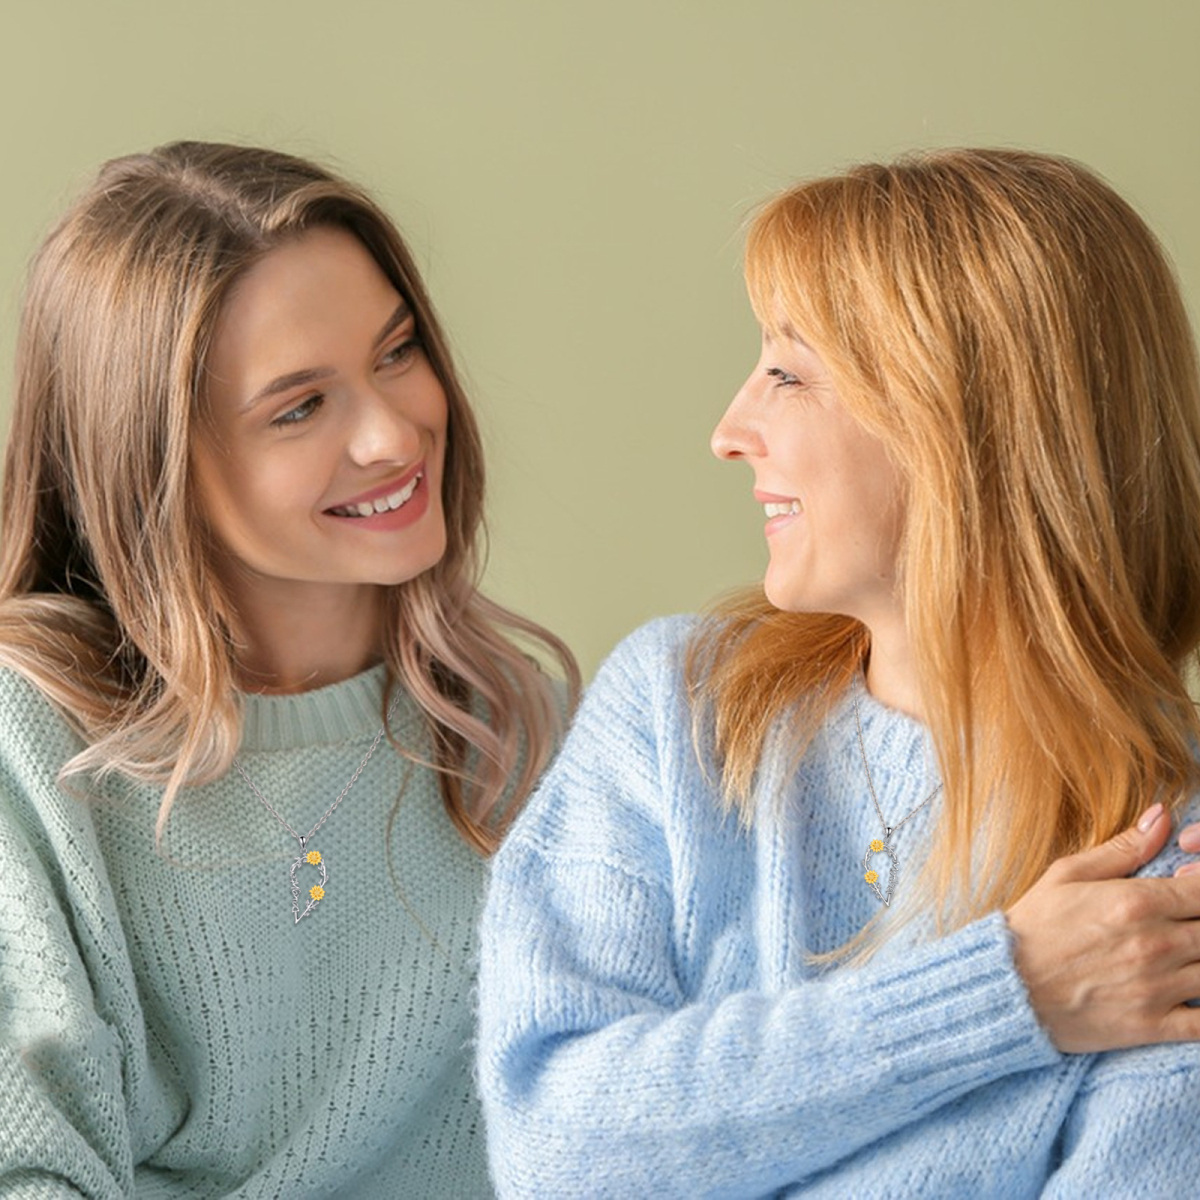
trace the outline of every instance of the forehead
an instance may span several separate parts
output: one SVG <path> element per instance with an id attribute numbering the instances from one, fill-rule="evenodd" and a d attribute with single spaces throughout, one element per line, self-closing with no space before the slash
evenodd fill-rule
<path id="1" fill-rule="evenodd" d="M 816 351 L 808 339 L 799 332 L 789 318 L 777 311 L 769 320 L 764 321 L 760 319 L 760 331 L 764 352 L 773 353 L 783 353 L 822 363 L 821 355 Z"/>
<path id="2" fill-rule="evenodd" d="M 346 230 L 324 227 L 308 231 L 268 251 L 240 278 L 224 301 L 216 325 L 206 364 L 211 379 L 227 380 L 240 388 L 263 382 L 273 374 L 332 364 L 370 347 L 403 298 L 364 245 Z"/>
<path id="3" fill-rule="evenodd" d="M 396 295 L 396 290 L 375 259 L 360 240 L 347 230 L 335 227 L 318 227 L 298 234 L 266 252 L 237 280 L 223 304 L 222 318 L 234 310 L 241 318 L 260 308 L 282 312 L 313 307 L 312 302 L 319 293 L 344 290 L 365 298 Z"/>

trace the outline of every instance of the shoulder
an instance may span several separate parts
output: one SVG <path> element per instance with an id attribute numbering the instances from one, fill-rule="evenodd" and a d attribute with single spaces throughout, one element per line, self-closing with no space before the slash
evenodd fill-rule
<path id="1" fill-rule="evenodd" d="M 652 620 L 623 639 L 602 664 L 585 693 L 567 740 L 566 749 L 596 741 L 619 753 L 623 744 L 671 743 L 676 738 L 681 722 L 691 728 L 687 715 L 690 709 L 685 669 L 690 640 L 698 624 L 696 617 L 675 616 Z"/>
<path id="2" fill-rule="evenodd" d="M 89 824 L 86 807 L 77 802 L 86 789 L 81 781 L 73 787 L 59 782 L 63 767 L 86 747 L 59 708 L 33 681 L 11 668 L 0 668 L 0 840 L 11 851 L 11 837 L 30 837 L 40 843 L 50 838 L 50 829 L 70 830 L 68 840 L 87 842 L 85 827 Z"/>
<path id="3" fill-rule="evenodd" d="M 609 673 L 627 670 L 653 674 L 680 669 L 690 640 L 699 627 L 701 619 L 693 614 L 678 614 L 654 619 L 642 625 L 620 641 L 601 666 L 597 679 Z"/>
<path id="4" fill-rule="evenodd" d="M 653 619 L 622 639 L 603 662 L 585 693 L 584 707 L 626 698 L 641 710 L 677 699 L 684 686 L 684 670 L 689 644 L 699 625 L 699 619 L 689 614 Z"/>
<path id="5" fill-rule="evenodd" d="M 6 667 L 0 667 L 0 761 L 56 760 L 59 766 L 83 748 L 84 744 L 59 708 L 41 688 L 20 672 Z"/>
<path id="6" fill-rule="evenodd" d="M 498 857 L 508 861 L 521 847 L 558 858 L 599 854 L 607 858 L 643 858 L 647 842 L 658 840 L 665 797 L 689 790 L 695 755 L 682 672 L 688 641 L 696 622 L 690 617 L 671 617 L 650 622 L 625 638 L 606 659 L 585 695 L 562 750 L 508 837 Z"/>

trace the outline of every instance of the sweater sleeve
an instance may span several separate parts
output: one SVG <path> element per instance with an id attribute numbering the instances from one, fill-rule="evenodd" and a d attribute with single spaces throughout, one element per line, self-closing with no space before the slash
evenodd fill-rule
<path id="1" fill-rule="evenodd" d="M 1197 1134 L 1196 1116 L 1200 1111 L 1200 1043 L 1183 1043 L 1139 1047 L 1095 1056 L 1069 1111 L 1060 1136 L 1060 1162 L 1042 1194 L 1064 1200 L 1077 1196 L 1100 1195 L 1116 1199 L 1195 1194 L 1200 1173 L 1200 1138 Z M 1168 878 L 1190 858 L 1173 838 L 1159 856 L 1138 872 L 1143 877 Z M 1200 820 L 1200 797 L 1195 796 L 1176 819 L 1178 827 Z"/>
<path id="2" fill-rule="evenodd" d="M 69 898 L 78 886 L 69 879 L 57 850 L 78 854 L 81 873 L 99 856 L 86 854 L 85 836 L 52 837 L 39 820 L 38 804 L 27 785 L 44 781 L 47 796 L 54 790 L 52 773 L 15 749 L 31 731 L 28 706 L 19 713 L 5 712 L 4 745 L 0 760 L 0 1095 L 0 1190 L 5 1196 L 46 1198 L 81 1194 L 96 1198 L 125 1197 L 133 1191 L 133 1155 L 123 1090 L 123 1058 L 119 1035 L 100 1013 L 79 941 L 81 914 Z M 38 704 L 33 711 L 45 715 L 47 707 Z M 85 821 L 73 833 L 86 835 Z"/>
<path id="3" fill-rule="evenodd" d="M 1196 1115 L 1200 1110 L 1200 1047 L 1190 1044 L 1157 1046 L 1113 1053 L 1099 1057 L 1072 1107 L 1062 1134 L 1060 1164 L 1047 1182 L 1042 1196 L 1066 1200 L 1082 1196 L 1105 1196 L 1115 1200 L 1195 1194 L 1200 1173 L 1200 1137 L 1197 1133 Z"/>
<path id="4" fill-rule="evenodd" d="M 689 997 L 678 970 L 671 865 L 662 819 L 664 779 L 654 712 L 660 681 L 639 665 L 657 658 L 643 633 L 616 651 L 591 688 L 562 754 L 497 860 L 484 917 L 480 988 L 480 1078 L 495 1182 L 504 1196 L 756 1196 L 794 1185 L 975 1088 L 1010 1074 L 1057 1062 L 1060 1058 L 1038 1026 L 1012 964 L 1006 924 L 996 915 L 910 953 L 903 964 L 871 968 L 869 979 L 847 970 L 774 992 L 743 990 L 711 999 Z"/>

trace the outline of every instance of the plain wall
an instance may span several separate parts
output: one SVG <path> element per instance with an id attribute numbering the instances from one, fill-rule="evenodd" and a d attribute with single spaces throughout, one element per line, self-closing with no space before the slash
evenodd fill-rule
<path id="1" fill-rule="evenodd" d="M 710 428 L 757 356 L 757 336 L 739 281 L 740 227 L 757 201 L 795 179 L 922 146 L 1006 144 L 1069 154 L 1095 167 L 1143 212 L 1176 261 L 1194 316 L 1200 308 L 1200 69 L 1200 7 L 1189 0 L 1012 0 L 1004 5 L 936 0 L 729 0 L 481 1 L 233 0 L 27 1 L 0 9 L 0 105 L 5 185 L 0 193 L 0 408 L 9 405 L 13 337 L 23 265 L 52 220 L 102 159 L 183 137 L 264 143 L 319 158 L 373 190 L 410 238 L 454 343 L 486 434 L 490 460 L 488 590 L 566 636 L 589 673 L 617 638 L 650 615 L 699 607 L 723 590 L 757 579 L 766 555 L 748 470 L 715 463 L 706 448 Z"/>

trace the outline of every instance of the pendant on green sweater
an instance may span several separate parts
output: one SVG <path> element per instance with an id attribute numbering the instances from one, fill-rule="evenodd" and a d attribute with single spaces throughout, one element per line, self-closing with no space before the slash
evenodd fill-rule
<path id="1" fill-rule="evenodd" d="M 328 878 L 325 860 L 318 850 L 305 851 L 306 838 L 298 838 L 301 855 L 292 863 L 290 873 L 290 882 L 292 897 L 292 910 L 295 923 L 308 916 L 314 908 L 325 896 L 325 887 Z M 320 876 L 319 882 L 308 889 L 309 900 L 303 911 L 299 910 L 301 889 L 296 877 L 297 870 L 305 865 L 319 866 Z"/>
<path id="2" fill-rule="evenodd" d="M 895 888 L 899 871 L 898 859 L 890 844 L 893 830 L 885 827 L 885 838 L 872 840 L 863 861 L 863 866 L 865 870 L 864 879 L 884 905 L 889 907 Z M 890 861 L 887 883 L 886 895 L 880 887 L 878 874 L 870 865 L 870 861 L 875 853 L 885 853 Z"/>

